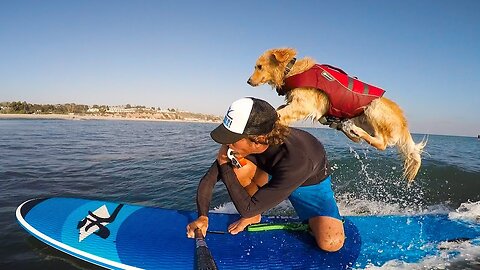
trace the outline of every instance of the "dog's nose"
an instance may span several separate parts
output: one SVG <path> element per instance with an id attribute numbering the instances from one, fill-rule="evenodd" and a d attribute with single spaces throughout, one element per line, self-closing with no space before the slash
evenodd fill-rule
<path id="1" fill-rule="evenodd" d="M 252 81 L 251 83 L 251 79 L 250 77 L 247 81 L 248 84 L 252 86 L 253 86 Z"/>

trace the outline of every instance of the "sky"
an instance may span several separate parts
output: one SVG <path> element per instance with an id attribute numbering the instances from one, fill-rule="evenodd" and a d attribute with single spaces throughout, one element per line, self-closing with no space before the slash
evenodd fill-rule
<path id="1" fill-rule="evenodd" d="M 139 1 L 1 0 L 0 5 L 0 101 L 23 101 L 42 104 L 72 103 L 92 105 L 141 105 L 150 107 L 171 108 L 201 113 L 223 115 L 232 101 L 245 96 L 252 96 L 266 100 L 276 107 L 283 104 L 283 99 L 268 85 L 253 88 L 246 83 L 260 54 L 271 48 L 288 47 L 297 49 L 297 58 L 308 56 L 320 63 L 335 65 L 366 82 L 384 88 L 386 97 L 394 101 L 404 110 L 412 133 L 478 136 L 480 129 L 480 1 L 411 0 L 395 1 L 372 0 L 334 1 L 216 1 L 146 0 Z"/>

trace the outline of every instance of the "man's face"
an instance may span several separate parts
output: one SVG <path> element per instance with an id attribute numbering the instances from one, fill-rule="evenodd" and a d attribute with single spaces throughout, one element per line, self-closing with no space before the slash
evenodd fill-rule
<path id="1" fill-rule="evenodd" d="M 244 157 L 250 154 L 252 154 L 255 148 L 254 147 L 254 143 L 248 139 L 246 138 L 244 138 L 232 144 L 230 144 L 227 146 L 235 152 L 235 156 L 239 158 Z"/>

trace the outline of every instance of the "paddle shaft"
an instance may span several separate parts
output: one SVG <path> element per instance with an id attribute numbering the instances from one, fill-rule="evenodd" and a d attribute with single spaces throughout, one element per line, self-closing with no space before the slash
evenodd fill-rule
<path id="1" fill-rule="evenodd" d="M 207 246 L 203 235 L 200 229 L 196 228 L 194 232 L 195 232 L 196 250 L 196 269 L 201 270 L 217 270 L 217 266 Z"/>

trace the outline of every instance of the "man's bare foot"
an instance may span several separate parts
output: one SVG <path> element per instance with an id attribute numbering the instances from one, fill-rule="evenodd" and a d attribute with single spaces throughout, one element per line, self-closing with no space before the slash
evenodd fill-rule
<path id="1" fill-rule="evenodd" d="M 259 223 L 261 219 L 261 215 L 259 215 L 249 218 L 241 218 L 237 221 L 229 225 L 228 230 L 228 232 L 232 234 L 233 235 L 237 234 L 245 229 L 245 227 L 246 227 L 251 224 Z"/>

